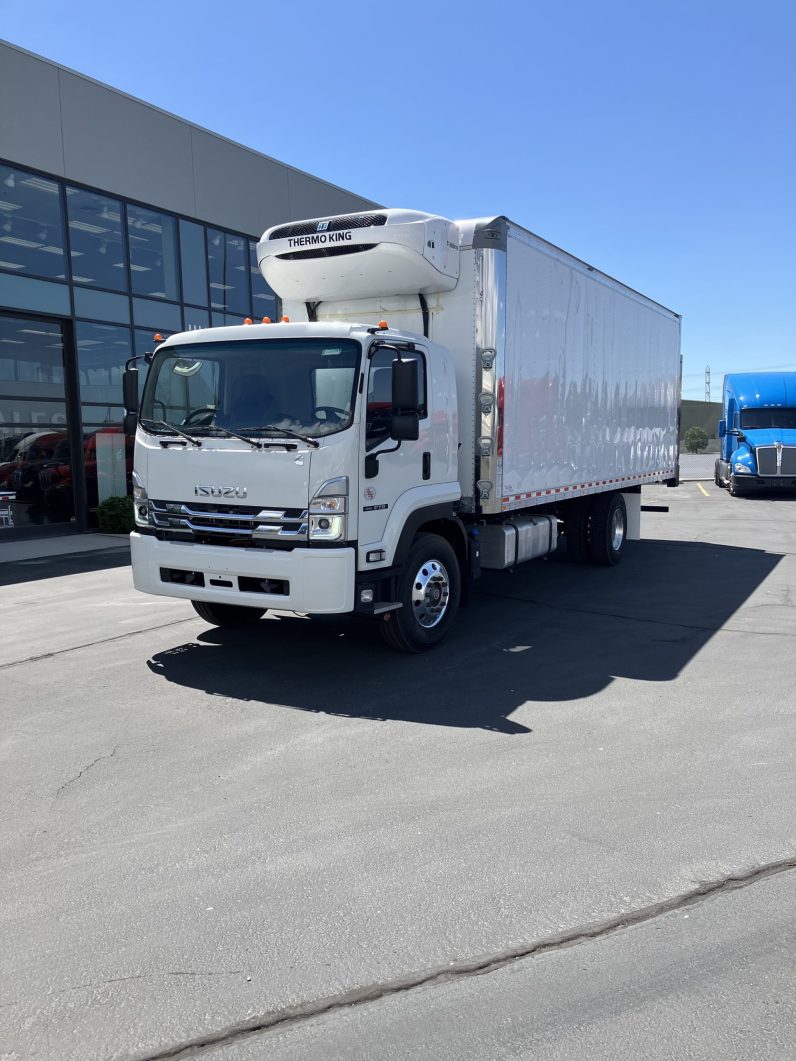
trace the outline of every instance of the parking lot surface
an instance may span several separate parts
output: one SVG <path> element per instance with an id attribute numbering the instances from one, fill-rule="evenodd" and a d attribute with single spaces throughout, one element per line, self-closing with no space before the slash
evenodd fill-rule
<path id="1" fill-rule="evenodd" d="M 557 557 L 482 578 L 450 641 L 425 657 L 391 654 L 368 623 L 277 615 L 246 634 L 215 631 L 182 602 L 137 595 L 119 555 L 4 565 L 0 575 L 3 624 L 0 766 L 0 1057 L 156 1059 L 170 1057 L 250 1058 L 789 1057 L 793 1054 L 794 681 L 796 670 L 796 499 L 732 498 L 712 484 L 712 462 L 677 489 L 645 488 L 642 519 L 643 535 L 615 569 L 578 568 Z"/>

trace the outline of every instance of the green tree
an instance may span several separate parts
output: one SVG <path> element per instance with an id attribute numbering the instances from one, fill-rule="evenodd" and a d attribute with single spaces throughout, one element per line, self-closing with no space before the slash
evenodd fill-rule
<path id="1" fill-rule="evenodd" d="M 693 426 L 685 432 L 684 439 L 685 448 L 690 453 L 696 453 L 706 448 L 709 440 L 707 434 L 703 428 L 699 426 Z"/>
<path id="2" fill-rule="evenodd" d="M 101 503 L 97 509 L 97 514 L 99 529 L 105 533 L 128 534 L 135 529 L 135 519 L 132 496 L 112 496 Z"/>

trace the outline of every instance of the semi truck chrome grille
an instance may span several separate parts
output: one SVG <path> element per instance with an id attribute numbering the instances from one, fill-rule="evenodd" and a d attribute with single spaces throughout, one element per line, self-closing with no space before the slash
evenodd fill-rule
<path id="1" fill-rule="evenodd" d="M 758 475 L 763 476 L 791 476 L 796 475 L 796 446 L 766 446 L 764 447 L 756 447 L 755 452 L 757 461 Z"/>
<path id="2" fill-rule="evenodd" d="M 368 227 L 380 227 L 386 224 L 386 214 L 380 213 L 368 213 L 364 214 L 346 215 L 331 218 L 326 222 L 317 220 L 309 222 L 298 222 L 282 226 L 274 230 L 269 236 L 269 240 L 313 234 L 319 231 L 319 224 L 326 225 L 320 231 L 329 232 Z"/>
<path id="3" fill-rule="evenodd" d="M 177 502 L 154 500 L 149 503 L 154 526 L 165 531 L 176 532 L 205 540 L 215 540 L 220 544 L 230 545 L 269 541 L 306 540 L 308 536 L 308 512 L 301 509 L 268 509 L 257 506 L 237 506 L 231 507 L 212 504 L 188 504 Z"/>
<path id="4" fill-rule="evenodd" d="M 756 447 L 755 452 L 757 463 L 758 474 L 762 476 L 773 476 L 777 475 L 777 454 L 776 447 Z"/>

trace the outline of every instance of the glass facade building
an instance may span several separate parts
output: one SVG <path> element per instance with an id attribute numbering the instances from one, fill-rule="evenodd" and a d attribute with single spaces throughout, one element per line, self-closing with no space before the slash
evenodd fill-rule
<path id="1" fill-rule="evenodd" d="M 0 538 L 88 529 L 96 525 L 96 508 L 105 498 L 128 492 L 133 443 L 122 434 L 122 372 L 128 357 L 153 349 L 155 332 L 167 336 L 179 330 L 244 322 L 245 317 L 278 319 L 277 299 L 260 275 L 256 261 L 256 242 L 260 234 L 231 231 L 9 162 L 0 164 Z"/>

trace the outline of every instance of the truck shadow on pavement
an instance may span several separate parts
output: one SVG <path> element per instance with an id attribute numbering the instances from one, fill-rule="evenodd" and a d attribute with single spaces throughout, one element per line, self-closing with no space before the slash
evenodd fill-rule
<path id="1" fill-rule="evenodd" d="M 580 700 L 601 691 L 616 677 L 663 683 L 672 681 L 722 626 L 750 633 L 777 632 L 773 617 L 768 631 L 759 608 L 752 617 L 735 614 L 780 562 L 782 555 L 712 544 L 647 540 L 630 544 L 618 568 L 578 568 L 555 557 L 505 572 L 488 572 L 477 582 L 471 607 L 461 610 L 449 641 L 424 656 L 402 656 L 385 647 L 371 622 L 345 617 L 322 619 L 283 615 L 266 619 L 250 632 L 205 629 L 195 640 L 158 653 L 147 663 L 151 671 L 170 682 L 215 696 L 330 715 L 490 730 L 508 734 L 526 734 L 532 731 L 509 717 L 524 703 Z"/>

